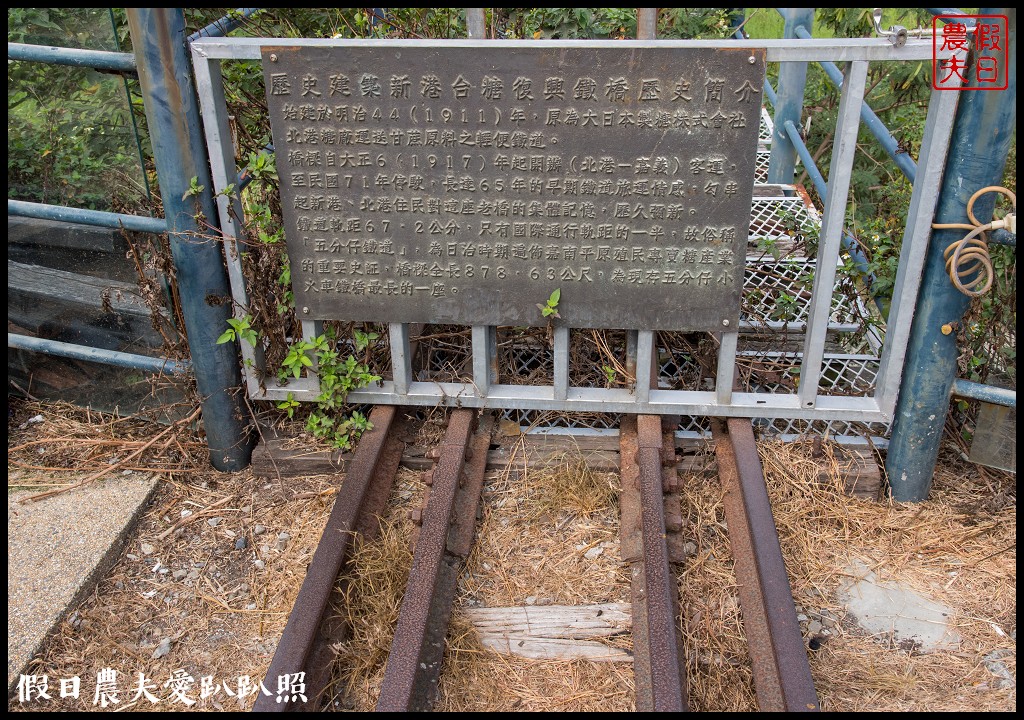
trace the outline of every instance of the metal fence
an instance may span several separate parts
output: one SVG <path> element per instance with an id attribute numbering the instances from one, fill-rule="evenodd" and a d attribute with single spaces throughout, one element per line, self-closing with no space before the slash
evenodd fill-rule
<path id="1" fill-rule="evenodd" d="M 390 324 L 391 373 L 380 385 L 351 392 L 350 402 L 590 413 L 644 413 L 695 416 L 778 418 L 803 421 L 886 422 L 892 418 L 911 320 L 956 105 L 956 93 L 933 91 L 923 138 L 919 177 L 913 192 L 894 299 L 878 366 L 871 387 L 855 395 L 834 393 L 829 365 L 825 363 L 826 336 L 832 331 L 857 327 L 844 297 L 835 296 L 848 191 L 869 62 L 932 60 L 931 41 L 909 41 L 902 47 L 872 40 L 747 41 L 743 46 L 765 49 L 768 62 L 793 63 L 848 61 L 849 67 L 843 86 L 817 258 L 780 261 L 762 275 L 778 283 L 813 268 L 813 292 L 795 317 L 782 324 L 801 331 L 802 351 L 792 357 L 800 379 L 796 392 L 780 392 L 778 387 L 734 389 L 737 353 L 744 330 L 758 325 L 759 319 L 747 317 L 744 326 L 717 335 L 717 373 L 712 388 L 676 389 L 660 387 L 654 331 L 629 332 L 627 366 L 635 369 L 635 381 L 630 388 L 582 387 L 569 382 L 570 328 L 554 327 L 550 379 L 547 384 L 507 384 L 497 372 L 496 327 L 474 326 L 470 333 L 471 371 L 459 382 L 429 380 L 413 372 L 409 324 Z M 419 41 L 390 40 L 372 41 L 227 39 L 199 39 L 191 45 L 216 191 L 226 188 L 237 176 L 222 86 L 221 60 L 259 61 L 263 45 L 298 47 L 341 44 L 355 52 L 376 42 L 415 46 Z M 249 394 L 256 399 L 313 401 L 321 393 L 315 372 L 283 385 L 263 370 L 259 350 L 242 343 Z M 233 295 L 240 314 L 249 304 L 240 261 L 241 204 L 221 194 L 218 199 Z M 755 198 L 752 203 L 752 235 L 772 236 L 777 208 L 782 204 L 805 214 L 813 213 L 797 197 Z M 624 41 L 636 47 L 737 48 L 735 41 Z M 528 41 L 452 41 L 450 47 L 501 47 Z M 587 41 L 543 41 L 544 46 L 587 47 Z M 304 322 L 304 339 L 311 340 L 319 333 L 316 322 Z M 757 261 L 748 264 L 748 273 L 757 283 Z"/>
<path id="2" fill-rule="evenodd" d="M 526 425 L 553 412 L 574 413 L 580 427 L 614 427 L 616 413 L 682 414 L 681 433 L 704 433 L 707 416 L 748 416 L 784 435 L 825 427 L 884 433 L 888 423 L 897 417 L 888 467 L 897 499 L 923 499 L 927 494 L 950 393 L 1015 406 L 1015 394 L 955 378 L 956 342 L 938 334 L 942 323 L 962 318 L 967 303 L 948 284 L 930 227 L 938 203 L 943 222 L 959 222 L 963 204 L 950 183 L 991 185 L 989 167 L 1002 167 L 1015 123 L 1013 61 L 1009 94 L 933 91 L 917 165 L 896 150 L 892 136 L 863 100 L 869 63 L 884 61 L 932 61 L 932 39 L 909 40 L 903 45 L 885 40 L 823 40 L 810 37 L 813 9 L 783 9 L 787 39 L 778 41 L 626 41 L 638 47 L 764 48 L 769 62 L 780 63 L 778 95 L 766 80 L 764 94 L 774 106 L 774 119 L 762 112 L 756 171 L 755 196 L 750 207 L 752 241 L 786 241 L 779 211 L 821 228 L 817 258 L 772 258 L 749 248 L 744 310 L 739 327 L 716 335 L 717 373 L 687 386 L 685 379 L 700 375 L 688 353 L 659 340 L 658 332 L 626 330 L 620 347 L 633 381 L 632 387 L 594 387 L 571 376 L 569 358 L 583 331 L 555 328 L 551 344 L 513 348 L 517 355 L 499 376 L 498 341 L 509 329 L 481 326 L 465 329 L 464 376 L 412 361 L 413 328 L 403 323 L 388 327 L 392 366 L 383 384 L 351 393 L 352 402 L 497 408 Z M 215 194 L 238 179 L 224 99 L 221 60 L 259 61 L 262 44 L 337 45 L 339 41 L 219 39 L 257 9 L 243 8 L 187 38 L 181 9 L 129 9 L 135 53 L 113 53 L 9 44 L 9 60 L 90 66 L 140 75 L 168 219 L 146 218 L 8 200 L 9 214 L 149 232 L 169 232 L 192 354 L 190 365 L 9 335 L 9 346 L 153 370 L 194 372 L 203 398 L 204 419 L 213 462 L 221 470 L 247 465 L 251 442 L 244 403 L 234 390 L 240 380 L 231 346 L 215 344 L 230 311 L 204 302 L 207 296 L 231 293 L 239 316 L 249 304 L 241 266 L 242 209 L 238 200 Z M 883 333 L 864 325 L 868 310 L 855 294 L 835 291 L 842 278 L 841 252 L 845 251 L 862 274 L 866 261 L 843 227 L 853 156 L 862 121 L 914 185 L 891 308 Z M 842 94 L 828 179 L 817 169 L 799 133 L 807 64 L 817 61 Z M 315 401 L 320 389 L 315 372 L 284 385 L 264 365 L 261 350 L 242 343 L 244 383 L 250 399 Z M 192 209 L 179 200 L 194 175 L 208 188 L 198 198 L 208 219 L 219 218 L 227 266 L 226 281 L 217 244 L 197 233 Z M 821 216 L 789 185 L 798 156 L 825 204 Z M 771 373 L 741 387 L 733 385 L 738 370 L 753 361 L 771 366 L 785 382 L 771 383 Z M 779 291 L 798 299 L 784 318 L 756 300 Z M 467 13 L 471 41 L 448 41 L 466 47 L 483 43 L 483 11 L 477 7 Z M 545 384 L 510 384 L 517 361 L 535 377 L 541 367 Z M 638 25 L 650 39 L 656 26 L 654 9 L 641 8 Z M 752 344 L 748 339 L 767 332 L 780 333 L 786 342 L 774 347 Z M 942 186 L 948 151 L 955 155 L 957 173 Z M 202 109 L 204 145 L 192 94 L 193 78 Z M 317 323 L 305 322 L 302 333 L 308 341 L 320 333 Z M 1005 231 L 996 231 L 994 241 L 1016 243 Z M 1015 11 L 1012 15 L 1011 57 L 1015 57 Z M 797 292 L 813 275 L 813 293 Z M 349 41 L 354 51 L 376 41 Z M 977 139 L 980 127 L 992 128 L 985 141 Z M 500 50 L 503 41 L 489 41 L 487 47 Z M 190 45 L 195 77 L 187 60 Z"/>

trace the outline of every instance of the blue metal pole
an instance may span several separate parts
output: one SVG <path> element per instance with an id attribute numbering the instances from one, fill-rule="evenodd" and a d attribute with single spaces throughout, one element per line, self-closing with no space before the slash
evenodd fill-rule
<path id="1" fill-rule="evenodd" d="M 952 394 L 959 397 L 978 400 L 989 403 L 1016 408 L 1015 390 L 974 382 L 962 379 L 954 379 L 952 387 Z"/>
<path id="2" fill-rule="evenodd" d="M 176 361 L 164 358 L 139 355 L 28 336 L 8 332 L 8 347 L 12 348 L 95 362 L 156 373 L 185 374 L 192 368 L 188 361 Z"/>
<path id="3" fill-rule="evenodd" d="M 187 37 L 189 43 L 201 37 L 221 37 L 225 36 L 230 32 L 240 26 L 244 20 L 262 8 L 239 8 L 234 13 L 224 16 Z"/>
<path id="4" fill-rule="evenodd" d="M 134 56 L 130 53 L 78 49 L 8 42 L 9 60 L 15 60 L 82 67 L 113 71 L 128 72 L 136 72 L 136 61 Z"/>
<path id="5" fill-rule="evenodd" d="M 231 293 L 215 222 L 218 217 L 211 190 L 212 183 L 188 56 L 183 11 L 175 8 L 128 8 L 127 14 L 134 46 L 179 289 L 192 360 L 203 409 L 203 420 L 213 466 L 222 471 L 237 471 L 249 465 L 253 439 L 250 429 L 250 418 L 244 402 L 237 350 L 233 344 L 216 344 L 232 316 Z M 194 176 L 205 189 L 196 197 L 189 195 L 190 181 Z M 201 229 L 195 216 L 201 214 L 205 226 Z"/>
<path id="6" fill-rule="evenodd" d="M 146 232 L 159 234 L 167 232 L 167 224 L 165 219 L 83 209 L 8 199 L 8 215 L 64 222 L 68 222 L 114 229 L 124 228 L 131 231 Z"/>
<path id="7" fill-rule="evenodd" d="M 933 233 L 917 302 L 886 463 L 892 498 L 901 501 L 921 501 L 928 497 L 957 369 L 958 350 L 955 333 L 943 335 L 942 325 L 960 322 L 971 301 L 957 290 L 946 273 L 943 252 L 948 245 L 962 237 L 963 231 L 937 230 Z M 936 212 L 935 223 L 967 222 L 966 205 L 971 195 L 982 187 L 1000 184 L 1016 127 L 1016 53 L 1015 8 L 979 11 L 983 14 L 1003 14 L 1009 17 L 1009 88 L 1002 91 L 962 91 Z M 989 194 L 974 205 L 974 213 L 983 224 L 991 218 L 996 197 Z M 971 52 L 966 77 L 976 85 L 976 54 Z"/>
<path id="8" fill-rule="evenodd" d="M 908 153 L 899 151 L 898 143 L 891 132 L 869 106 L 866 102 L 861 105 L 860 115 L 862 120 L 887 153 L 911 183 L 915 182 L 917 170 L 917 165 Z M 843 73 L 835 64 L 829 61 L 818 62 L 829 79 L 837 88 L 841 88 L 843 83 Z M 798 30 L 797 35 L 803 39 L 811 39 L 811 34 Z"/>
<path id="9" fill-rule="evenodd" d="M 771 184 L 793 184 L 794 178 L 796 151 L 785 130 L 785 121 L 791 122 L 800 128 L 807 69 L 807 63 L 795 62 L 784 62 L 780 66 L 777 88 L 777 101 L 773 103 L 775 109 L 774 126 L 767 180 Z M 802 27 L 808 32 L 812 31 L 814 16 L 814 8 L 786 8 L 778 10 L 785 20 L 784 39 L 797 39 L 797 29 Z"/>

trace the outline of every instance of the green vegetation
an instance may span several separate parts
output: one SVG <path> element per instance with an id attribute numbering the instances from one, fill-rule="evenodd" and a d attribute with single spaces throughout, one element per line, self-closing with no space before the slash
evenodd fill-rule
<path id="1" fill-rule="evenodd" d="M 139 96 L 133 91 L 130 105 L 126 93 L 130 84 L 118 76 L 87 69 L 30 62 L 8 62 L 8 174 L 9 198 L 103 210 L 138 210 L 148 204 L 147 180 L 141 169 L 139 153 L 146 150 L 149 142 L 143 129 L 136 132 L 136 125 L 144 125 Z M 8 12 L 8 42 L 42 44 L 99 50 L 120 50 L 114 33 L 113 16 L 108 9 L 56 8 L 10 8 Z"/>
<path id="2" fill-rule="evenodd" d="M 277 405 L 290 416 L 305 417 L 309 432 L 344 448 L 369 424 L 345 405 L 349 391 L 379 381 L 371 357 L 381 335 L 370 327 L 332 322 L 313 341 L 306 341 L 293 302 L 274 157 L 262 150 L 271 141 L 260 63 L 233 61 L 224 63 L 226 101 L 237 132 L 237 150 L 252 181 L 243 191 L 230 186 L 221 193 L 239 197 L 244 208 L 247 238 L 243 241 L 243 269 L 249 286 L 250 307 L 239 309 L 218 341 L 243 341 L 262 351 L 268 374 L 292 381 L 315 367 L 322 389 L 316 403 L 302 405 L 291 396 Z M 147 179 L 140 171 L 133 123 L 145 123 L 136 92 L 127 103 L 122 79 L 79 69 L 14 62 L 9 63 L 9 187 L 10 197 L 99 209 L 137 208 L 144 201 Z M 847 226 L 863 250 L 875 281 L 868 291 L 885 299 L 892 292 L 911 187 L 867 130 L 862 128 L 852 177 Z M 263 10 L 244 22 L 236 34 L 270 37 L 401 38 L 449 38 L 466 36 L 464 8 L 388 8 L 386 18 L 374 17 L 369 8 L 300 9 Z M 959 329 L 964 377 L 984 381 L 994 374 L 1015 381 L 1015 256 L 1012 248 L 992 248 L 997 279 L 991 294 L 973 302 L 969 316 Z M 635 8 L 497 8 L 486 10 L 487 34 L 501 38 L 599 38 L 612 40 L 635 37 L 637 24 Z M 917 158 L 930 89 L 930 63 L 872 63 L 866 99 L 908 154 Z M 8 40 L 125 51 L 127 34 L 123 17 L 103 10 L 10 8 Z M 820 169 L 828 170 L 840 94 L 817 65 L 810 64 L 805 97 L 806 142 Z M 661 8 L 657 25 L 661 38 L 726 38 L 733 32 L 725 9 Z M 870 9 L 832 8 L 818 10 L 813 34 L 822 37 L 873 37 Z M 776 11 L 751 9 L 743 29 L 756 38 L 781 38 L 783 23 Z M 931 26 L 930 16 L 918 9 L 889 9 L 882 25 Z M 190 30 L 200 28 L 224 14 L 225 9 L 186 9 Z M 774 298 L 773 319 L 792 320 L 797 302 L 791 294 Z M 816 236 L 791 218 L 782 218 L 809 254 L 815 251 Z M 544 318 L 558 318 L 559 289 L 537 307 Z M 1015 145 L 1004 184 L 1015 187 Z M 600 368 L 609 385 L 616 381 L 614 368 Z M 762 251 L 778 256 L 776 244 L 766 242 Z M 186 195 L 203 192 L 196 179 Z M 769 77 L 775 82 L 778 68 L 769 68 Z"/>
<path id="3" fill-rule="evenodd" d="M 550 295 L 545 303 L 538 303 L 537 306 L 544 318 L 561 318 L 557 310 L 560 298 L 560 289 L 555 289 Z"/>

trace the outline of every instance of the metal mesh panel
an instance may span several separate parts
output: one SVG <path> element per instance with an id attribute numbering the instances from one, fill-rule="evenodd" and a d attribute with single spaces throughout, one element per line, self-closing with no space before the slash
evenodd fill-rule
<path id="1" fill-rule="evenodd" d="M 539 428 L 598 429 L 619 429 L 621 416 L 619 414 L 605 413 L 560 413 L 549 411 L 523 410 L 503 410 L 502 418 L 516 423 L 522 428 L 532 429 Z"/>
<path id="2" fill-rule="evenodd" d="M 633 380 L 627 373 L 626 362 L 626 330 L 597 330 L 573 329 L 570 334 L 569 385 L 580 387 L 629 387 Z"/>
<path id="3" fill-rule="evenodd" d="M 768 179 L 768 170 L 771 153 L 768 149 L 759 144 L 758 150 L 755 162 L 755 183 L 767 183 Z"/>
<path id="4" fill-rule="evenodd" d="M 782 323 L 801 324 L 806 323 L 810 306 L 815 260 L 791 257 L 783 260 L 748 258 L 745 271 L 743 303 L 741 317 L 753 323 Z M 861 321 L 861 312 L 856 303 L 851 297 L 855 297 L 851 278 L 841 277 L 833 293 L 829 320 L 830 324 L 844 325 L 848 331 L 857 329 Z"/>
<path id="5" fill-rule="evenodd" d="M 691 390 L 712 390 L 714 385 L 713 374 L 710 370 L 711 364 L 704 368 L 696 358 L 701 357 L 705 359 L 705 364 L 714 362 L 715 345 L 706 334 L 661 333 L 659 338 L 664 342 L 657 349 L 659 371 L 658 386 L 664 389 Z"/>
<path id="6" fill-rule="evenodd" d="M 813 230 L 815 237 L 821 224 L 821 217 L 813 207 L 808 205 L 799 197 L 755 197 L 752 202 L 749 241 L 754 244 L 762 240 L 789 240 L 798 234 L 802 234 L 803 229 Z M 759 158 L 765 152 L 759 152 Z"/>
<path id="7" fill-rule="evenodd" d="M 766 108 L 762 107 L 760 117 L 758 141 L 760 145 L 770 145 L 774 128 L 773 122 Z"/>
<path id="8" fill-rule="evenodd" d="M 497 327 L 499 382 L 506 384 L 532 384 L 537 385 L 550 384 L 554 371 L 553 353 L 547 337 L 547 329 L 543 328 Z"/>
<path id="9" fill-rule="evenodd" d="M 736 353 L 744 392 L 786 393 L 795 391 L 801 357 L 801 353 L 757 352 L 744 351 Z M 873 392 L 880 359 L 872 355 L 826 354 L 823 360 L 818 389 L 822 395 L 867 396 Z"/>
<path id="10" fill-rule="evenodd" d="M 417 347 L 413 354 L 412 373 L 416 380 L 425 381 L 450 382 L 471 381 L 472 375 L 471 329 L 463 326 L 425 325 L 419 339 L 412 339 Z"/>

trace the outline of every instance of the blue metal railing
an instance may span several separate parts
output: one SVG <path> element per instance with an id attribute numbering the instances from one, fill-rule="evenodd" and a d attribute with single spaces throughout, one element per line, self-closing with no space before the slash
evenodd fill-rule
<path id="1" fill-rule="evenodd" d="M 191 363 L 187 361 L 178 361 L 165 358 L 147 356 L 85 346 L 23 335 L 8 333 L 8 347 L 12 348 L 44 353 L 69 358 L 84 360 L 155 373 L 184 374 L 191 370 Z"/>
<path id="2" fill-rule="evenodd" d="M 168 231 L 165 219 L 85 209 L 8 199 L 8 215 L 80 224 L 113 229 L 123 228 L 130 231 L 145 232 L 159 234 Z"/>
<path id="3" fill-rule="evenodd" d="M 8 60 L 12 60 L 91 68 L 99 70 L 125 72 L 136 72 L 136 58 L 130 53 L 78 49 L 8 42 Z"/>
<path id="4" fill-rule="evenodd" d="M 1016 395 L 1015 390 L 1008 389 L 958 378 L 954 379 L 951 392 L 955 396 L 1015 408 L 1016 404 Z"/>
<path id="5" fill-rule="evenodd" d="M 828 188 L 827 183 L 817 166 L 810 152 L 793 123 L 787 120 L 784 124 L 784 129 L 795 148 L 820 198 L 827 198 Z M 875 277 L 870 269 L 868 260 L 852 235 L 844 230 L 842 237 L 842 246 L 850 256 L 855 268 L 862 277 L 869 290 L 875 284 Z M 884 301 L 872 293 L 872 298 L 879 310 L 885 314 Z"/>
<path id="6" fill-rule="evenodd" d="M 237 28 L 248 18 L 262 8 L 240 8 L 235 11 L 224 16 L 203 28 L 188 36 L 187 40 L 188 44 L 202 37 L 223 37 L 233 30 Z"/>
<path id="7" fill-rule="evenodd" d="M 917 170 L 917 166 L 909 154 L 900 150 L 898 143 L 890 131 L 865 101 L 860 108 L 861 119 L 883 148 L 911 183 L 915 181 Z M 843 81 L 843 73 L 835 64 L 829 61 L 818 62 L 829 79 L 837 88 L 841 88 Z M 798 27 L 795 34 L 802 39 L 811 39 L 811 35 L 802 27 Z"/>
<path id="8" fill-rule="evenodd" d="M 230 289 L 219 243 L 201 235 L 194 216 L 197 202 L 208 220 L 216 217 L 211 190 L 207 189 L 194 199 L 188 191 L 193 176 L 206 188 L 212 187 L 191 75 L 191 67 L 184 40 L 184 17 L 182 9 L 127 9 L 135 50 L 135 54 L 104 52 L 9 43 L 9 59 L 87 67 L 139 74 L 166 214 L 166 220 L 9 200 L 9 214 L 168 234 L 178 281 L 183 315 L 202 408 L 211 463 L 219 470 L 236 472 L 249 464 L 252 446 L 247 411 L 239 387 L 241 383 L 236 347 L 215 342 L 231 316 L 231 308 L 207 299 L 230 297 Z M 190 367 L 185 363 L 9 334 L 9 346 L 145 370 L 182 373 Z M 195 36 L 224 34 L 257 9 L 251 8 L 221 19 Z"/>

